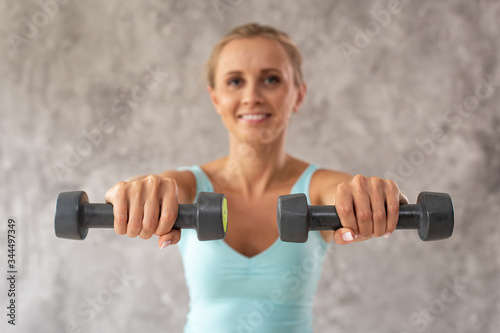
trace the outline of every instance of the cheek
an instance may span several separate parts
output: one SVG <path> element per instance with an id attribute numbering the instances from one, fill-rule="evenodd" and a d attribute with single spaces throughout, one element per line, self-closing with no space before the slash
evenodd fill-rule
<path id="1" fill-rule="evenodd" d="M 278 94 L 273 99 L 273 104 L 283 113 L 291 113 L 293 110 L 295 99 L 295 94 L 294 92 L 289 90 L 287 91 L 285 90 Z"/>
<path id="2" fill-rule="evenodd" d="M 295 92 L 291 91 L 286 91 L 288 92 L 284 92 L 282 98 L 280 108 L 281 106 L 280 114 L 280 118 L 279 120 L 282 126 L 288 126 L 289 122 L 290 119 L 294 111 L 296 95 Z"/>
<path id="3" fill-rule="evenodd" d="M 237 97 L 232 94 L 221 94 L 219 97 L 219 106 L 220 108 L 219 113 L 224 113 L 232 111 L 233 108 L 238 104 L 238 100 Z"/>

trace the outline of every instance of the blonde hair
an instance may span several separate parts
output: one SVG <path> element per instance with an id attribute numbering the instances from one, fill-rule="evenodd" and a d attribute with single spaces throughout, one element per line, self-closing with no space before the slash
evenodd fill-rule
<path id="1" fill-rule="evenodd" d="M 209 59 L 205 65 L 205 71 L 208 82 L 211 87 L 215 89 L 215 73 L 220 54 L 221 51 L 226 44 L 233 40 L 240 38 L 262 37 L 278 41 L 284 48 L 292 65 L 294 72 L 294 83 L 297 88 L 303 84 L 302 68 L 302 56 L 297 46 L 287 34 L 270 26 L 261 25 L 256 23 L 251 23 L 240 26 L 234 28 L 216 44 Z"/>

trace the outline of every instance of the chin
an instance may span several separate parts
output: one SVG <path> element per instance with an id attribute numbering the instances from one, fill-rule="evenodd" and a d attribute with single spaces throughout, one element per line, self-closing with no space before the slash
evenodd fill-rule
<path id="1" fill-rule="evenodd" d="M 261 129 L 248 131 L 245 131 L 245 133 L 239 133 L 239 135 L 236 135 L 239 141 L 250 145 L 256 147 L 262 147 L 273 143 L 280 139 L 282 135 L 277 129 L 265 128 Z"/>

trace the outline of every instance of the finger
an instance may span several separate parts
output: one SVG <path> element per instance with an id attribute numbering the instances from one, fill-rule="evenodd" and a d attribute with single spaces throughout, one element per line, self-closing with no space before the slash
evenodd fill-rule
<path id="1" fill-rule="evenodd" d="M 361 190 L 354 193 L 354 208 L 356 217 L 356 221 L 359 231 L 359 235 L 362 237 L 367 237 L 372 236 L 373 232 L 372 210 L 371 209 L 370 197 L 366 191 Z"/>
<path id="2" fill-rule="evenodd" d="M 159 222 L 159 216 L 160 204 L 158 194 L 158 188 L 153 185 L 148 191 L 148 197 L 144 205 L 144 211 L 142 224 L 142 228 L 139 234 L 140 237 L 144 239 L 148 239 L 152 236 L 156 229 Z"/>
<path id="3" fill-rule="evenodd" d="M 125 235 L 127 226 L 128 216 L 128 202 L 126 198 L 124 190 L 117 190 L 112 197 L 110 194 L 106 196 L 106 202 L 113 204 L 114 225 L 114 229 L 117 234 L 121 235 Z"/>
<path id="4" fill-rule="evenodd" d="M 124 186 L 125 182 L 119 182 L 109 189 L 108 190 L 105 195 L 105 202 L 109 203 L 113 203 L 115 195 L 117 192 L 118 191 L 123 191 L 123 184 Z"/>
<path id="5" fill-rule="evenodd" d="M 159 237 L 158 245 L 160 249 L 167 247 L 170 245 L 177 244 L 180 240 L 181 234 L 181 230 L 177 229 L 173 229 L 168 233 Z"/>
<path id="6" fill-rule="evenodd" d="M 134 238 L 139 234 L 142 228 L 143 213 L 144 207 L 144 203 L 142 199 L 142 190 L 140 185 L 135 185 L 132 192 L 129 196 L 129 218 L 126 232 L 128 237 Z"/>
<path id="7" fill-rule="evenodd" d="M 351 229 L 356 236 L 360 232 L 357 226 L 355 213 L 354 211 L 353 198 L 350 188 L 345 187 L 348 185 L 342 185 L 338 187 L 335 200 L 335 207 L 339 218 L 343 227 Z"/>
<path id="8" fill-rule="evenodd" d="M 370 198 L 370 202 L 372 214 L 373 226 L 373 235 L 376 237 L 380 237 L 386 234 L 387 220 L 386 216 L 385 193 L 383 187 L 383 183 L 378 179 L 374 179 L 372 182 Z"/>
<path id="9" fill-rule="evenodd" d="M 158 225 L 154 233 L 159 236 L 163 235 L 169 232 L 172 228 L 177 218 L 178 212 L 178 203 L 176 185 L 173 189 L 170 185 L 170 187 L 166 189 L 161 202 L 161 211 Z"/>
<path id="10" fill-rule="evenodd" d="M 400 196 L 399 189 L 396 193 L 393 189 L 387 189 L 385 194 L 386 198 L 387 223 L 387 228 L 385 236 L 387 238 L 393 233 L 396 228 L 399 218 L 399 210 L 400 202 L 405 202 L 403 197 Z M 407 198 L 406 201 L 407 203 Z"/>
<path id="11" fill-rule="evenodd" d="M 409 202 L 409 201 L 406 195 L 401 192 L 399 192 L 399 203 L 402 204 L 408 204 Z"/>
<path id="12" fill-rule="evenodd" d="M 333 239 L 335 243 L 339 245 L 343 245 L 351 243 L 354 239 L 354 233 L 351 229 L 347 228 L 341 228 L 333 232 Z"/>

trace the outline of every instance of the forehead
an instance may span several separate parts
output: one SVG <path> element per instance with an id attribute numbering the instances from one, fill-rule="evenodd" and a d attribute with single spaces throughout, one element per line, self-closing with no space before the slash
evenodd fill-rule
<path id="1" fill-rule="evenodd" d="M 276 68 L 284 71 L 292 70 L 290 61 L 284 48 L 278 41 L 261 37 L 253 37 L 251 38 L 241 38 L 230 41 L 224 46 L 220 53 L 217 68 L 217 75 L 223 75 L 227 72 L 232 71 L 259 70 L 265 68 Z"/>

